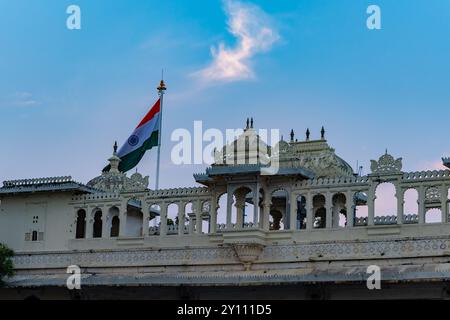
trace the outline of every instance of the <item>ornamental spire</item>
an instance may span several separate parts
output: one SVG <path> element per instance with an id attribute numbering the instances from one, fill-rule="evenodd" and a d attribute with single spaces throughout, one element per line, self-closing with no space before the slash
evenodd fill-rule
<path id="1" fill-rule="evenodd" d="M 110 168 L 109 171 L 111 173 L 119 173 L 119 164 L 121 160 L 117 155 L 117 142 L 116 140 L 113 146 L 113 155 L 108 159 Z"/>

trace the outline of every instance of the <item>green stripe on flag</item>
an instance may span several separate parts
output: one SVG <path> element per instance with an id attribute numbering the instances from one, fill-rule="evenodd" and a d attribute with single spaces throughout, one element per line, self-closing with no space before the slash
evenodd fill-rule
<path id="1" fill-rule="evenodd" d="M 141 147 L 121 157 L 121 161 L 119 164 L 119 171 L 124 172 L 128 171 L 136 166 L 142 158 L 146 151 L 158 145 L 158 131 L 154 131 L 148 139 L 143 143 Z"/>
<path id="2" fill-rule="evenodd" d="M 159 131 L 157 130 L 152 132 L 151 136 L 143 143 L 141 147 L 121 157 L 121 160 L 119 164 L 119 172 L 126 172 L 135 167 L 139 162 L 142 158 L 146 151 L 158 145 L 158 135 Z M 110 170 L 110 164 L 101 171 L 105 172 Z"/>

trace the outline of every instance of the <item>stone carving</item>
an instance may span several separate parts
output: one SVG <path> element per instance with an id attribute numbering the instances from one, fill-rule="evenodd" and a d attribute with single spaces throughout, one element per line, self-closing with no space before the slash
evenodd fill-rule
<path id="1" fill-rule="evenodd" d="M 299 155 L 293 162 L 294 166 L 299 167 L 303 167 L 310 170 L 314 172 L 317 178 L 324 177 L 344 176 L 348 176 L 353 175 L 352 170 L 339 158 L 335 154 L 328 152 L 323 151 L 317 154 L 311 154 Z"/>
<path id="2" fill-rule="evenodd" d="M 255 243 L 237 243 L 232 245 L 239 259 L 244 266 L 246 271 L 250 270 L 251 266 L 252 263 L 256 261 L 262 252 L 264 248 L 264 245 L 259 244 Z"/>
<path id="3" fill-rule="evenodd" d="M 325 177 L 348 176 L 353 176 L 353 171 L 350 165 L 336 155 L 333 148 L 329 147 L 325 140 L 302 142 L 294 142 L 288 143 L 282 140 L 277 145 L 278 153 L 275 153 L 274 156 L 279 156 L 280 167 L 301 167 L 314 172 L 316 178 Z"/>
<path id="4" fill-rule="evenodd" d="M 386 149 L 386 153 L 380 157 L 378 161 L 372 160 L 371 161 L 371 168 L 372 174 L 393 174 L 402 173 L 401 168 L 402 170 L 402 158 L 394 159 L 394 157 L 387 153 Z"/>
<path id="5" fill-rule="evenodd" d="M 441 198 L 441 192 L 439 188 L 437 187 L 428 187 L 426 191 L 425 198 L 427 202 L 440 202 Z"/>
<path id="6" fill-rule="evenodd" d="M 103 172 L 101 176 L 95 178 L 88 182 L 88 186 L 108 192 L 135 192 L 148 190 L 147 189 L 149 182 L 149 176 L 143 177 L 138 173 L 134 173 L 131 177 L 127 177 L 125 173 L 115 172 Z"/>
<path id="7" fill-rule="evenodd" d="M 147 176 L 143 177 L 140 173 L 136 172 L 130 176 L 130 178 L 125 180 L 124 191 L 140 191 L 145 190 L 148 188 L 149 180 L 149 176 Z"/>
<path id="8" fill-rule="evenodd" d="M 311 261 L 312 258 L 324 260 L 339 260 L 352 259 L 356 256 L 360 259 L 385 259 L 414 257 L 447 256 L 450 245 L 450 239 L 446 236 L 409 239 L 400 239 L 361 241 L 316 243 L 310 243 L 262 246 L 253 244 L 236 244 L 231 247 L 189 248 L 180 248 L 167 250 L 149 249 L 133 249 L 61 252 L 42 252 L 31 255 L 27 253 L 18 253 L 13 259 L 16 269 L 65 268 L 72 263 L 87 267 L 133 266 L 180 265 L 191 263 L 195 265 L 218 263 L 245 263 L 249 264 L 262 263 Z"/>
<path id="9" fill-rule="evenodd" d="M 148 190 L 147 189 L 149 181 L 149 176 L 143 177 L 137 172 L 131 175 L 131 178 L 127 177 L 125 173 L 119 171 L 119 164 L 121 160 L 117 155 L 117 143 L 114 144 L 113 155 L 108 159 L 109 163 L 109 169 L 105 169 L 100 176 L 97 177 L 88 182 L 88 186 L 101 190 L 105 192 L 136 192 Z"/>

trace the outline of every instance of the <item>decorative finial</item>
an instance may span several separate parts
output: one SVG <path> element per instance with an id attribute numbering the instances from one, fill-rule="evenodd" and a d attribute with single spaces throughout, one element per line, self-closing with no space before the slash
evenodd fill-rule
<path id="1" fill-rule="evenodd" d="M 325 130 L 323 126 L 322 125 L 321 132 L 321 139 L 324 140 L 325 138 Z"/>
<path id="2" fill-rule="evenodd" d="M 307 128 L 306 133 L 306 141 L 309 141 L 310 137 L 310 132 L 309 128 Z"/>
<path id="3" fill-rule="evenodd" d="M 117 141 L 115 141 L 113 148 L 113 154 L 109 159 L 108 158 L 110 170 L 109 168 L 109 173 L 119 173 L 119 164 L 121 160 L 117 155 Z"/>
<path id="4" fill-rule="evenodd" d="M 282 134 L 281 137 L 281 141 L 284 141 L 284 138 Z"/>
<path id="5" fill-rule="evenodd" d="M 250 128 L 249 127 L 249 118 L 247 118 L 246 123 L 246 129 Z"/>
<path id="6" fill-rule="evenodd" d="M 253 128 L 253 118 L 251 118 L 250 127 Z"/>
<path id="7" fill-rule="evenodd" d="M 293 142 L 294 142 L 294 133 L 293 129 L 291 129 L 290 136 L 290 141 Z"/>
<path id="8" fill-rule="evenodd" d="M 157 89 L 160 93 L 166 90 L 166 88 L 164 80 L 161 80 L 159 86 L 158 85 Z"/>

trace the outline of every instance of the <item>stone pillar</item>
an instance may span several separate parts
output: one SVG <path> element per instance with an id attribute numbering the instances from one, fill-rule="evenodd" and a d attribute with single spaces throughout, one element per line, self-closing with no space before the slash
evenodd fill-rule
<path id="1" fill-rule="evenodd" d="M 314 214 L 313 201 L 313 197 L 311 193 L 309 192 L 308 191 L 306 198 L 306 220 L 307 218 L 306 225 L 306 229 L 308 230 L 312 230 L 313 228 Z"/>
<path id="2" fill-rule="evenodd" d="M 325 199 L 326 217 L 326 226 L 324 226 L 328 229 L 331 229 L 333 226 L 333 209 L 332 196 L 330 192 L 327 192 L 325 195 Z"/>
<path id="3" fill-rule="evenodd" d="M 148 237 L 149 235 L 149 227 L 150 209 L 149 204 L 142 200 L 142 206 L 141 210 L 143 215 L 142 224 L 142 236 L 144 237 Z"/>
<path id="4" fill-rule="evenodd" d="M 355 206 L 354 202 L 353 193 L 350 189 L 346 193 L 346 205 L 347 219 L 347 223 L 346 227 L 353 227 L 354 225 L 354 214 Z"/>
<path id="5" fill-rule="evenodd" d="M 396 186 L 396 190 L 397 206 L 397 224 L 403 224 L 404 208 L 404 190 L 398 186 Z"/>
<path id="6" fill-rule="evenodd" d="M 289 218 L 290 226 L 290 230 L 296 230 L 297 228 L 297 199 L 296 195 L 292 192 L 291 191 L 290 200 L 290 220 Z"/>
<path id="7" fill-rule="evenodd" d="M 110 228 L 108 228 L 108 227 L 109 209 L 104 208 L 104 210 L 102 210 L 102 238 L 104 238 L 105 239 L 110 237 Z"/>
<path id="8" fill-rule="evenodd" d="M 161 203 L 160 206 L 161 211 L 160 212 L 160 236 L 164 236 L 167 235 L 167 204 L 165 203 Z"/>
<path id="9" fill-rule="evenodd" d="M 441 218 L 442 223 L 447 223 L 448 221 L 448 188 L 444 185 L 442 185 L 441 188 L 441 208 L 442 220 Z"/>
<path id="10" fill-rule="evenodd" d="M 424 224 L 425 222 L 425 190 L 424 186 L 420 186 L 418 190 L 418 216 L 419 224 Z"/>
<path id="11" fill-rule="evenodd" d="M 185 206 L 186 204 L 182 202 L 178 203 L 178 235 L 184 235 L 185 219 Z"/>
<path id="12" fill-rule="evenodd" d="M 227 208 L 226 225 L 226 229 L 231 229 L 232 227 L 232 210 L 233 198 L 233 194 L 228 193 L 227 196 Z"/>
<path id="13" fill-rule="evenodd" d="M 86 208 L 86 227 L 85 237 L 88 239 L 93 238 L 93 224 L 94 220 L 93 216 L 94 212 L 93 213 L 93 208 Z"/>
<path id="14" fill-rule="evenodd" d="M 271 230 L 270 229 L 270 212 L 271 202 L 269 199 L 265 199 L 264 203 L 263 204 L 263 218 L 261 222 L 262 228 L 267 231 Z"/>
<path id="15" fill-rule="evenodd" d="M 259 192 L 256 187 L 253 193 L 253 202 L 254 208 L 253 217 L 253 221 L 254 225 L 256 225 L 258 224 L 259 212 Z"/>
<path id="16" fill-rule="evenodd" d="M 202 204 L 200 200 L 197 200 L 194 205 L 195 214 L 196 220 L 196 226 L 195 230 L 197 234 L 202 234 Z"/>
<path id="17" fill-rule="evenodd" d="M 237 229 L 241 229 L 243 228 L 245 209 L 245 204 L 237 203 L 235 204 L 236 210 L 236 227 Z"/>
<path id="18" fill-rule="evenodd" d="M 196 222 L 195 213 L 191 212 L 193 213 L 188 213 L 189 220 L 188 229 L 188 234 L 194 234 L 195 230 L 195 226 Z"/>
<path id="19" fill-rule="evenodd" d="M 213 197 L 213 198 L 210 204 L 210 218 L 209 225 L 210 225 L 209 229 L 209 233 L 216 233 L 217 227 L 217 214 L 218 206 L 216 197 Z"/>
<path id="20" fill-rule="evenodd" d="M 368 192 L 367 198 L 368 212 L 368 217 L 367 224 L 368 226 L 372 226 L 374 225 L 375 209 L 375 193 L 376 187 L 371 186 Z"/>
<path id="21" fill-rule="evenodd" d="M 81 210 L 81 208 L 74 208 L 74 213 L 72 225 L 72 239 L 76 239 L 77 231 L 78 212 L 78 210 Z M 84 233 L 84 238 L 88 237 L 87 236 L 87 226 L 89 217 L 87 208 L 82 208 L 85 210 Z"/>
<path id="22" fill-rule="evenodd" d="M 121 204 L 119 208 L 119 237 L 125 237 L 126 235 L 126 227 L 127 209 L 127 202 L 125 199 Z"/>

